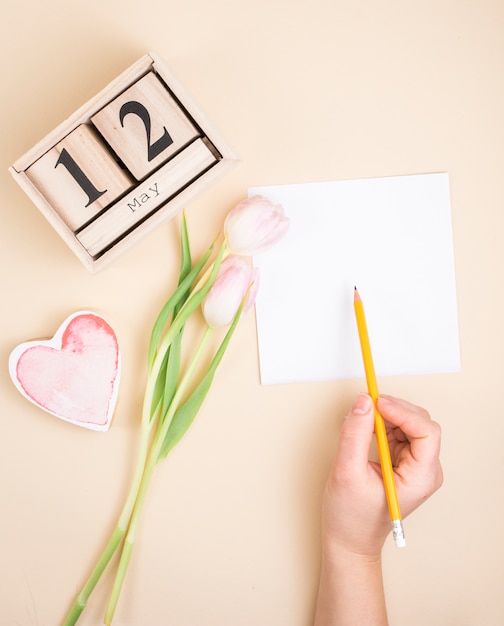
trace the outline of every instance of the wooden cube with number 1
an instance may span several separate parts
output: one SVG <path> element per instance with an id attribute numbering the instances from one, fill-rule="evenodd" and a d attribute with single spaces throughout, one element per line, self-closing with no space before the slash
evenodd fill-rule
<path id="1" fill-rule="evenodd" d="M 132 186 L 132 180 L 117 163 L 93 128 L 86 124 L 82 124 L 42 156 L 26 170 L 26 174 L 42 194 L 52 205 L 66 224 L 74 231 L 90 220 Z"/>

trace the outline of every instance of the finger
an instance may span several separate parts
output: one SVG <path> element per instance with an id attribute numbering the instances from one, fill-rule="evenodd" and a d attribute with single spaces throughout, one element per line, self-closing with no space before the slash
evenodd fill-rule
<path id="1" fill-rule="evenodd" d="M 417 460 L 426 461 L 438 458 L 440 449 L 441 431 L 439 425 L 431 419 L 429 413 L 424 409 L 404 400 L 398 399 L 391 396 L 380 396 L 377 407 L 382 417 L 395 427 L 400 429 L 410 442 L 412 456 Z M 396 440 L 401 441 L 400 434 L 396 432 Z"/>
<path id="2" fill-rule="evenodd" d="M 343 466 L 350 466 L 356 468 L 367 468 L 369 454 L 369 450 L 373 436 L 374 424 L 374 406 L 372 400 L 368 394 L 360 394 L 356 398 L 352 407 L 343 424 L 340 436 L 338 452 L 338 463 Z"/>

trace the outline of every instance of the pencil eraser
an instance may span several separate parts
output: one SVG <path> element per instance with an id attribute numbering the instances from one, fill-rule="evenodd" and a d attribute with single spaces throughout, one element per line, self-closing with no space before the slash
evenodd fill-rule
<path id="1" fill-rule="evenodd" d="M 406 547 L 406 542 L 402 522 L 399 518 L 399 520 L 394 520 L 390 523 L 392 523 L 392 527 L 393 535 L 395 543 L 398 548 Z"/>

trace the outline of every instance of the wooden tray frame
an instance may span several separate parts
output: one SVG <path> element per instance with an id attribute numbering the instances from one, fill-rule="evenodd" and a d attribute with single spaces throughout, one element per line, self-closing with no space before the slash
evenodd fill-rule
<path id="1" fill-rule="evenodd" d="M 92 272 L 99 271 L 109 264 L 128 248 L 154 229 L 180 212 L 188 202 L 238 162 L 237 156 L 169 68 L 155 52 L 149 52 L 111 82 L 107 86 L 14 163 L 9 170 L 16 181 L 87 269 Z M 95 257 L 91 256 L 50 203 L 26 175 L 25 171 L 38 159 L 82 123 L 88 123 L 93 115 L 126 89 L 150 71 L 154 71 L 162 80 L 185 112 L 201 130 L 203 139 L 211 145 L 217 155 L 217 159 L 214 165 L 202 173 L 191 183 L 166 202 L 160 205 L 143 221 L 127 232 L 110 247 Z"/>

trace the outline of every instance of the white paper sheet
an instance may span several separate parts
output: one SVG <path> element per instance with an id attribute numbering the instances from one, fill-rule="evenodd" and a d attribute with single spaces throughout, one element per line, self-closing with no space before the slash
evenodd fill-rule
<path id="1" fill-rule="evenodd" d="M 359 378 L 364 375 L 353 309 L 354 285 L 358 287 L 364 305 L 377 376 L 453 372 L 460 369 L 454 263 L 448 174 L 441 173 L 346 181 L 255 187 L 249 189 L 249 195 L 261 194 L 283 205 L 291 223 L 288 233 L 276 246 L 254 258 L 254 265 L 260 268 L 260 288 L 256 303 L 261 382 L 267 384 Z"/>

